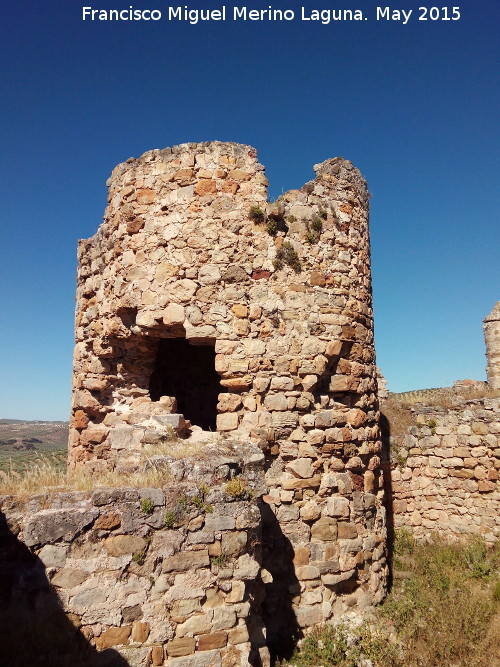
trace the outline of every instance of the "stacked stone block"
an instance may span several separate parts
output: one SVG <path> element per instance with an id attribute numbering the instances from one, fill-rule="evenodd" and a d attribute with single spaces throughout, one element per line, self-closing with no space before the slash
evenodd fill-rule
<path id="1" fill-rule="evenodd" d="M 244 456 L 209 452 L 209 461 L 163 460 L 171 471 L 171 483 L 163 488 L 101 488 L 91 492 L 46 493 L 23 500 L 10 497 L 0 497 L 0 514 L 7 527 L 1 532 L 0 577 L 12 590 L 6 597 L 2 588 L 2 628 L 30 634 L 29 642 L 17 643 L 12 636 L 12 664 L 101 665 L 191 667 L 239 667 L 257 660 L 269 663 L 261 615 L 261 520 L 255 498 L 263 493 L 263 475 L 256 465 L 262 454 L 249 447 Z M 111 650 L 106 659 L 98 660 L 100 652 Z M 241 472 L 237 478 L 230 479 L 235 466 Z M 237 493 L 233 492 L 234 479 L 238 479 Z M 2 656 L 6 661 L 9 654 L 2 648 Z"/>
<path id="2" fill-rule="evenodd" d="M 418 538 L 428 538 L 434 533 L 453 538 L 476 534 L 482 535 L 487 541 L 494 542 L 500 538 L 500 398 L 485 398 L 468 402 L 465 407 L 446 410 L 420 408 L 416 415 L 416 425 L 411 427 L 405 437 L 405 446 L 399 451 L 398 460 L 387 473 L 392 491 L 392 508 L 395 528 L 410 528 Z"/>

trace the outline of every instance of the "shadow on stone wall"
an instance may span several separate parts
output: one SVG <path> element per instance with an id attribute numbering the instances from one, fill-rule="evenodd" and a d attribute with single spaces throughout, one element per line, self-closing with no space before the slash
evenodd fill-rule
<path id="1" fill-rule="evenodd" d="M 119 667 L 128 667 L 128 663 L 116 651 L 109 649 L 99 652 L 91 646 L 82 633 L 73 625 L 64 612 L 56 593 L 48 581 L 43 563 L 12 533 L 4 515 L 0 514 L 0 665 L 7 667 Z"/>
<path id="2" fill-rule="evenodd" d="M 293 561 L 294 555 L 294 550 L 290 541 L 283 533 L 274 513 L 268 505 L 262 503 L 261 507 L 263 546 L 263 567 L 272 575 L 272 582 L 265 583 L 265 597 L 262 608 L 262 616 L 267 636 L 267 645 L 270 651 L 272 664 L 278 659 L 285 659 L 290 658 L 296 645 L 297 640 L 303 637 L 292 606 L 292 597 L 300 592 L 300 584 L 295 574 Z"/>
<path id="3" fill-rule="evenodd" d="M 391 590 L 393 577 L 393 563 L 394 541 L 395 537 L 394 530 L 393 489 L 390 456 L 390 441 L 391 435 L 389 419 L 382 413 L 380 415 L 380 424 L 382 444 L 381 455 L 381 467 L 383 476 L 384 492 L 384 502 L 386 510 L 387 546 L 387 560 L 389 568 L 387 584 L 388 592 Z"/>

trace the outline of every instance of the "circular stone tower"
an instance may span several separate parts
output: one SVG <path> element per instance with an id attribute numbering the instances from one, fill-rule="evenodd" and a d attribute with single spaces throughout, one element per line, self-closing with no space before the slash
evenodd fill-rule
<path id="1" fill-rule="evenodd" d="M 93 238 L 80 242 L 77 297 L 73 395 L 69 464 L 96 469 L 137 465 L 144 445 L 153 446 L 174 428 L 183 438 L 193 426 L 226 434 L 233 442 L 244 439 L 258 443 L 264 452 L 268 492 L 263 502 L 265 607 L 269 641 L 297 629 L 310 627 L 348 610 L 381 600 L 385 589 L 385 525 L 379 469 L 380 436 L 373 338 L 367 184 L 350 162 L 338 157 L 314 166 L 316 179 L 267 203 L 267 179 L 252 147 L 233 143 L 209 142 L 151 151 L 117 166 L 108 182 L 109 196 L 104 221 Z"/>
<path id="2" fill-rule="evenodd" d="M 486 346 L 486 352 L 487 364 L 486 368 L 488 385 L 492 388 L 496 389 L 500 389 L 500 302 L 499 300 L 489 315 L 485 318 L 483 327 Z"/>

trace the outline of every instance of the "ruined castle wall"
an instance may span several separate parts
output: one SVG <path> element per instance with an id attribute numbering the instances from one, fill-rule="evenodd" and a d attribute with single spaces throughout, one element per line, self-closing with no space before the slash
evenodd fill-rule
<path id="1" fill-rule="evenodd" d="M 393 463 L 392 470 L 387 471 L 388 490 L 392 496 L 392 508 L 395 528 L 409 528 L 418 537 L 429 537 L 434 533 L 453 538 L 475 534 L 481 535 L 490 542 L 500 539 L 500 398 L 486 398 L 468 402 L 464 408 L 444 410 L 425 408 L 416 414 L 417 425 L 410 427 L 405 439 L 405 446 L 399 453 L 399 461 Z"/>
<path id="2" fill-rule="evenodd" d="M 44 493 L 28 498 L 0 497 L 0 577 L 2 581 L 0 619 L 4 635 L 0 648 L 3 664 L 34 664 L 137 667 L 164 665 L 170 667 L 237 667 L 248 664 L 269 664 L 260 609 L 264 591 L 261 576 L 261 520 L 255 498 L 262 494 L 263 472 L 255 462 L 255 452 L 247 451 L 244 457 L 211 452 L 209 461 L 170 461 L 170 483 L 163 488 L 101 488 L 91 492 Z M 240 467 L 243 488 L 228 487 L 230 468 Z"/>
<path id="3" fill-rule="evenodd" d="M 486 319 L 485 317 L 483 328 L 486 346 L 486 350 L 487 364 L 486 368 L 488 385 L 494 389 L 500 389 L 500 300 Z"/>
<path id="4" fill-rule="evenodd" d="M 182 434 L 185 419 L 202 427 L 211 420 L 195 387 L 207 383 L 201 395 L 214 396 L 214 430 L 235 440 L 249 439 L 265 451 L 267 491 L 263 508 L 264 552 L 267 627 L 280 623 L 289 634 L 294 624 L 303 629 L 383 598 L 386 572 L 384 511 L 379 466 L 380 438 L 373 340 L 367 188 L 364 180 L 351 163 L 338 157 L 315 166 L 316 179 L 284 194 L 273 204 L 267 203 L 267 180 L 251 146 L 214 142 L 153 151 L 116 167 L 108 183 L 109 201 L 103 223 L 93 238 L 80 242 L 77 297 L 73 403 L 70 442 L 70 465 L 92 469 L 137 466 L 142 448 L 161 442 L 171 426 Z M 193 345 L 202 349 L 194 362 L 189 355 Z M 217 377 L 207 380 L 211 362 Z M 277 626 L 268 635 L 280 634 Z"/>

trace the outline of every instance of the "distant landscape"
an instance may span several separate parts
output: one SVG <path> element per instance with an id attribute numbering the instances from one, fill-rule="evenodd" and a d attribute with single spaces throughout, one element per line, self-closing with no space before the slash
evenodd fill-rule
<path id="1" fill-rule="evenodd" d="M 68 431 L 69 423 L 60 421 L 30 421 L 11 419 L 0 419 L 0 471 L 13 471 L 21 473 L 34 464 L 43 460 L 47 460 L 61 467 L 65 466 L 67 455 Z"/>

